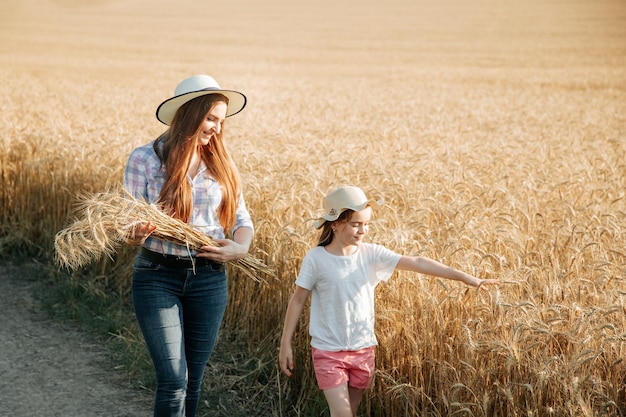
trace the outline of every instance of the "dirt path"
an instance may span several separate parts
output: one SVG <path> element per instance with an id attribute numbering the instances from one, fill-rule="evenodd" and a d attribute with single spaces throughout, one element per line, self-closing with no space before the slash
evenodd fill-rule
<path id="1" fill-rule="evenodd" d="M 20 278 L 18 268 L 0 265 L 0 406 L 0 416 L 21 417 L 46 417 L 50 416 L 79 417 L 105 416 L 110 417 L 146 417 L 152 414 L 149 393 L 145 393 L 124 385 L 120 374 L 111 368 L 103 348 L 71 324 L 52 320 L 43 312 L 38 302 L 33 296 L 34 283 Z"/>

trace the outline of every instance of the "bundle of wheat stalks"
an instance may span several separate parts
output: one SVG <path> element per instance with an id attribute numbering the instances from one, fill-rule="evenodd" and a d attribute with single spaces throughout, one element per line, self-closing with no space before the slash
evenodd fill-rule
<path id="1" fill-rule="evenodd" d="M 127 237 L 132 237 L 135 225 L 150 221 L 156 228 L 152 236 L 187 247 L 190 250 L 196 250 L 205 245 L 218 245 L 211 237 L 195 229 L 189 225 L 164 213 L 156 206 L 134 198 L 121 188 L 100 193 L 80 195 L 76 213 L 78 218 L 73 224 L 57 233 L 55 240 L 56 261 L 60 266 L 75 269 L 99 259 L 104 255 L 111 258 L 118 246 L 124 242 Z M 273 276 L 273 271 L 257 258 L 249 255 L 243 258 L 229 263 L 256 281 L 262 281 L 261 275 Z"/>

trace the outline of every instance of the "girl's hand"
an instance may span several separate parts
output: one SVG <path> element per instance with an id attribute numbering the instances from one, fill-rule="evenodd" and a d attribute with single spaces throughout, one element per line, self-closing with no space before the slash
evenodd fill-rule
<path id="1" fill-rule="evenodd" d="M 135 225 L 129 234 L 125 239 L 126 243 L 132 246 L 141 246 L 149 236 L 153 233 L 157 226 L 151 224 L 148 220 L 148 222 L 135 224 Z"/>
<path id="2" fill-rule="evenodd" d="M 219 246 L 206 245 L 199 248 L 199 252 L 196 256 L 206 258 L 214 261 L 224 263 L 244 258 L 248 252 L 248 247 L 229 239 L 214 239 Z"/>
<path id="3" fill-rule="evenodd" d="M 479 283 L 475 286 L 483 290 L 488 290 L 487 286 L 495 285 L 496 286 L 500 285 L 500 281 L 495 279 L 479 279 Z"/>
<path id="4" fill-rule="evenodd" d="M 294 367 L 293 364 L 293 354 L 292 349 L 290 344 L 285 346 L 281 345 L 279 352 L 279 362 L 281 369 L 285 375 L 290 376 L 292 375 L 292 371 Z"/>

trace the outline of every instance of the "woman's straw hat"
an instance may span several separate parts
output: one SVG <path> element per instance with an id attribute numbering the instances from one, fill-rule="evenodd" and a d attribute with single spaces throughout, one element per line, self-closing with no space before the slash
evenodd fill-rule
<path id="1" fill-rule="evenodd" d="M 161 103 L 157 109 L 156 114 L 157 119 L 166 125 L 170 125 L 178 109 L 187 102 L 195 98 L 205 95 L 218 93 L 227 97 L 229 101 L 226 117 L 231 116 L 243 110 L 247 102 L 246 96 L 239 92 L 231 90 L 225 90 L 221 89 L 215 79 L 207 75 L 195 75 L 180 82 L 176 88 L 174 93 L 174 97 L 168 99 Z"/>
<path id="2" fill-rule="evenodd" d="M 368 199 L 365 194 L 360 188 L 351 186 L 344 186 L 338 188 L 327 194 L 324 200 L 324 214 L 315 221 L 314 226 L 319 229 L 328 221 L 336 221 L 342 213 L 349 209 L 356 211 L 362 210 L 368 206 L 379 207 L 384 203 L 382 199 L 377 201 Z"/>

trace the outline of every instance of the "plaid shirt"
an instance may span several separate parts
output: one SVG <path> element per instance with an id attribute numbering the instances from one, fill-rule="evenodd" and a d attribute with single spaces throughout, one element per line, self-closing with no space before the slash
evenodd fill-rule
<path id="1" fill-rule="evenodd" d="M 157 201 L 162 187 L 165 181 L 165 170 L 161 168 L 161 163 L 153 148 L 154 141 L 133 150 L 130 155 L 124 173 L 124 188 L 136 198 L 151 204 Z M 193 208 L 189 224 L 214 238 L 224 239 L 225 233 L 217 217 L 217 208 L 221 201 L 221 190 L 219 185 L 208 173 L 205 166 L 202 162 L 194 179 L 189 176 L 186 177 L 192 187 L 193 199 Z M 143 246 L 148 249 L 155 252 L 186 257 L 196 255 L 195 251 L 189 252 L 186 247 L 167 242 L 150 236 L 145 242 Z M 236 222 L 232 232 L 241 227 L 253 228 L 252 220 L 241 195 L 236 215 Z"/>

